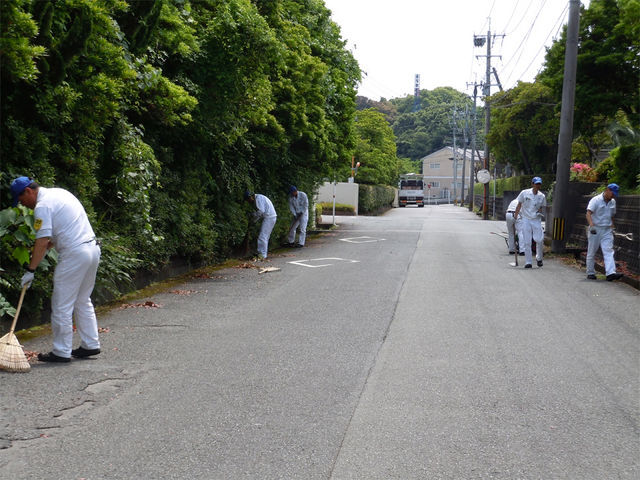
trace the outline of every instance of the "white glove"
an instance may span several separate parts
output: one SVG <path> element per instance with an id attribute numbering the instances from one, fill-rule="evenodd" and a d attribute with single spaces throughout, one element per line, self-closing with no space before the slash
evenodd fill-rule
<path id="1" fill-rule="evenodd" d="M 23 287 L 26 285 L 28 289 L 29 288 L 34 278 L 34 272 L 30 272 L 28 271 L 24 273 L 24 274 L 21 281 L 21 287 Z"/>

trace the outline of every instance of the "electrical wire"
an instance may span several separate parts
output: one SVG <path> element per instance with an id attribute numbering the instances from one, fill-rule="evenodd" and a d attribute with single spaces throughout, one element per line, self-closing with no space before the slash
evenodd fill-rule
<path id="1" fill-rule="evenodd" d="M 527 66 L 522 72 L 519 77 L 524 76 L 539 56 L 541 51 L 545 48 L 547 41 L 555 29 L 556 33 L 563 25 L 563 19 L 565 18 L 568 8 L 568 4 L 565 4 L 565 6 L 555 22 L 539 48 Z M 508 83 L 515 72 L 524 51 L 522 50 L 516 62 L 506 76 L 506 83 Z M 509 64 L 514 57 L 511 57 L 510 61 L 505 64 L 505 68 Z M 542 64 L 538 72 L 542 69 Z M 540 12 L 538 12 L 537 19 Z M 526 39 L 530 32 L 528 32 Z M 544 6 L 544 3 L 541 8 Z M 546 0 L 544 0 L 545 4 Z"/>
<path id="2" fill-rule="evenodd" d="M 538 57 L 542 49 L 545 48 L 546 44 L 554 29 L 557 30 L 553 37 L 557 37 L 557 34 L 562 26 L 563 26 L 564 22 L 562 21 L 568 11 L 568 3 L 565 8 L 554 24 L 554 26 L 545 39 L 545 40 L 540 48 L 536 53 L 527 67 L 525 68 L 520 76 L 523 77 Z M 541 64 L 536 75 L 537 76 L 541 71 L 544 66 L 545 65 Z M 557 27 L 555 26 L 559 24 L 557 23 L 561 24 Z"/>
<path id="3" fill-rule="evenodd" d="M 513 9 L 511 15 L 508 20 L 504 28 L 505 33 L 508 29 L 510 23 L 514 16 L 520 2 L 520 0 L 517 0 Z"/>
<path id="4" fill-rule="evenodd" d="M 537 12 L 535 17 L 532 22 L 522 40 L 510 58 L 503 66 L 506 69 L 510 65 L 514 58 L 516 58 L 516 61 L 509 74 L 506 75 L 506 79 L 505 84 L 508 84 L 510 79 L 514 72 L 521 59 L 524 52 L 524 48 L 523 47 L 529 39 L 536 23 L 548 0 L 542 0 L 540 7 Z"/>

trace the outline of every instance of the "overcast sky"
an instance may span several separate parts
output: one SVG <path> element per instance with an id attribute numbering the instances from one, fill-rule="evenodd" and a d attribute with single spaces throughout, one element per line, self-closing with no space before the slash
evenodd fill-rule
<path id="1" fill-rule="evenodd" d="M 472 95 L 474 82 L 481 82 L 485 79 L 487 47 L 474 47 L 474 35 L 486 36 L 489 28 L 493 37 L 491 65 L 495 67 L 504 90 L 513 87 L 519 80 L 532 82 L 544 62 L 545 46 L 550 46 L 555 38 L 559 37 L 568 17 L 569 0 L 324 0 L 326 7 L 332 11 L 332 18 L 341 28 L 341 34 L 365 73 L 358 94 L 374 99 L 401 97 L 413 93 L 416 73 L 420 75 L 420 88 L 430 90 L 442 86 L 449 86 Z M 498 86 L 492 86 L 492 94 L 498 90 Z M 583 4 L 588 6 L 588 0 L 583 0 Z"/>

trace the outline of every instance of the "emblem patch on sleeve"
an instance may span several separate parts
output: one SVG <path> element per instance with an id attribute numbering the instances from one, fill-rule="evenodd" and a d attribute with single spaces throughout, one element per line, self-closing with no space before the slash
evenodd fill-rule
<path id="1" fill-rule="evenodd" d="M 36 218 L 34 222 L 34 227 L 37 232 L 41 227 L 42 225 L 42 219 L 38 218 Z"/>

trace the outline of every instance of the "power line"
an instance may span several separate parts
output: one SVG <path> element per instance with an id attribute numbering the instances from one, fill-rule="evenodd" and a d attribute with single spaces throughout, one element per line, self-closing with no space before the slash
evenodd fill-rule
<path id="1" fill-rule="evenodd" d="M 517 0 L 513 9 L 511 15 L 504 28 L 505 33 L 506 32 L 510 23 L 514 16 L 518 6 L 520 2 L 520 0 Z"/>
<path id="2" fill-rule="evenodd" d="M 545 39 L 545 40 L 529 64 L 524 70 L 520 76 L 523 76 L 529 69 L 533 63 L 537 58 L 543 48 L 545 48 L 546 43 L 554 29 L 556 30 L 556 34 L 553 36 L 557 36 L 557 33 L 563 25 L 562 20 L 568 10 L 568 3 L 565 8 L 554 25 L 554 26 Z M 540 73 L 544 65 L 541 65 L 536 75 Z M 556 24 L 557 26 L 560 22 L 560 26 L 556 28 Z"/>
<path id="3" fill-rule="evenodd" d="M 562 27 L 563 21 L 569 5 L 565 5 L 562 11 L 554 23 L 548 34 L 546 36 L 540 47 L 530 61 L 526 68 L 521 73 L 520 77 L 524 76 L 531 66 L 536 60 L 541 52 L 545 47 L 547 42 L 553 31 Z M 522 50 L 516 62 L 506 75 L 507 84 L 515 72 L 521 57 L 524 50 Z M 539 14 L 547 0 L 544 0 L 543 4 L 535 19 L 537 19 Z M 506 67 L 514 57 L 511 57 L 509 61 L 503 66 Z M 516 52 L 521 48 L 519 46 Z M 561 25 L 557 27 L 559 23 Z M 528 38 L 529 32 L 526 38 Z"/>

